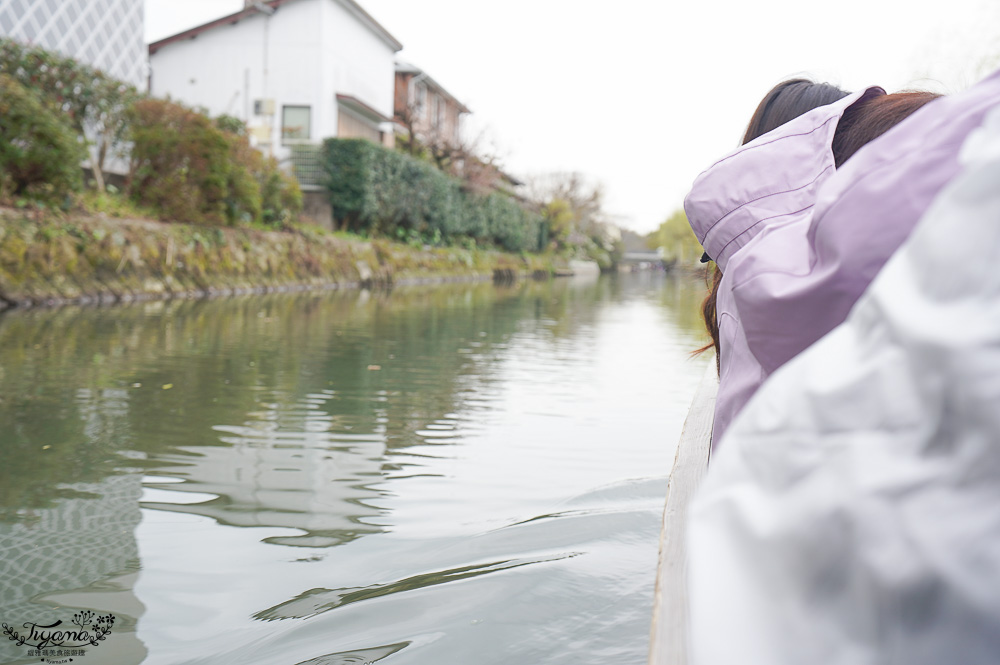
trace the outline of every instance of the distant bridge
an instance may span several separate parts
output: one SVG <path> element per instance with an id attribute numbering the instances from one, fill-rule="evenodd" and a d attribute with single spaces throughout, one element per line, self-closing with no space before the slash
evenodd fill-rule
<path id="1" fill-rule="evenodd" d="M 623 256 L 620 262 L 624 264 L 638 264 L 642 263 L 661 264 L 664 262 L 662 254 L 662 250 L 656 250 L 654 251 L 626 251 Z"/>

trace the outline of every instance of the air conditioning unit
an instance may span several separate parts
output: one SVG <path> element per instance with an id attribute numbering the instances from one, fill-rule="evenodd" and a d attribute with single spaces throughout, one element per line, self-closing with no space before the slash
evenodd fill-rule
<path id="1" fill-rule="evenodd" d="M 275 99 L 258 99 L 254 101 L 254 114 L 258 116 L 273 116 L 275 113 Z"/>

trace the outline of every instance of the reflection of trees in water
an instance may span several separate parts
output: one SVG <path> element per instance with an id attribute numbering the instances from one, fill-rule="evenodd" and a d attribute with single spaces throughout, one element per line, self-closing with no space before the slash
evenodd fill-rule
<path id="1" fill-rule="evenodd" d="M 7 313 L 0 320 L 0 417 L 6 425 L 0 433 L 0 448 L 7 461 L 0 470 L 0 507 L 41 506 L 56 497 L 55 484 L 100 480 L 121 463 L 115 452 L 128 449 L 155 455 L 179 445 L 220 445 L 213 425 L 241 423 L 274 400 L 288 412 L 302 396 L 337 387 L 337 402 L 330 411 L 343 426 L 370 432 L 385 425 L 386 408 L 374 395 L 401 371 L 412 371 L 412 388 L 439 387 L 434 391 L 417 390 L 393 401 L 390 408 L 416 417 L 448 410 L 447 385 L 438 384 L 469 361 L 454 353 L 437 361 L 428 376 L 425 367 L 415 367 L 409 355 L 432 356 L 458 343 L 448 336 L 471 337 L 473 328 L 487 331 L 487 338 L 503 333 L 497 320 L 477 314 L 491 305 L 490 285 L 399 296 L 359 298 L 358 293 L 263 297 L 210 302 L 155 303 L 108 309 L 82 308 Z M 386 366 L 381 374 L 368 367 L 379 362 Z M 460 318 L 468 331 L 454 327 Z"/>
<path id="2" fill-rule="evenodd" d="M 516 330 L 526 306 L 518 292 L 497 292 L 489 283 L 375 294 L 334 293 L 193 302 L 154 303 L 109 309 L 73 308 L 51 311 L 17 312 L 0 317 L 0 396 L 0 417 L 12 425 L 0 435 L 0 448 L 11 462 L 0 470 L 0 503 L 8 520 L 24 519 L 24 509 L 49 505 L 54 497 L 75 495 L 76 490 L 53 488 L 69 483 L 100 481 L 125 463 L 189 481 L 159 488 L 211 493 L 219 498 L 194 505 L 149 504 L 208 515 L 228 524 L 296 527 L 306 532 L 295 544 L 333 544 L 376 529 L 366 521 L 378 514 L 378 491 L 370 488 L 384 476 L 386 448 L 423 443 L 422 431 L 431 426 L 444 438 L 448 415 L 494 361 L 494 345 L 503 345 Z"/>
<path id="3" fill-rule="evenodd" d="M 700 299 L 680 286 L 659 291 L 653 282 L 602 279 L 594 282 L 525 283 L 500 289 L 489 284 L 403 289 L 388 293 L 325 293 L 195 302 L 153 303 L 107 309 L 68 308 L 60 310 L 10 313 L 0 317 L 0 449 L 0 541 L 4 544 L 2 609 L 47 605 L 90 606 L 125 616 L 129 610 L 102 606 L 97 597 L 133 566 L 141 479 L 146 472 L 147 507 L 200 514 L 225 524 L 297 529 L 271 538 L 270 543 L 325 548 L 382 530 L 387 480 L 421 472 L 419 455 L 451 454 L 447 445 L 474 424 L 463 420 L 476 400 L 488 401 L 495 365 L 510 360 L 512 344 L 533 344 L 542 356 L 598 327 L 602 304 L 634 297 L 653 298 L 680 321 L 679 309 Z M 423 573 L 398 585 L 347 590 L 357 599 L 439 580 Z M 95 540 L 77 538 L 73 526 L 85 517 L 96 525 Z M 22 587 L 8 584 L 28 563 L 38 576 Z M 76 567 L 70 575 L 44 546 L 52 543 Z M 306 550 L 298 561 L 322 554 Z"/>
<path id="4" fill-rule="evenodd" d="M 219 498 L 187 505 L 168 504 L 169 494 L 153 506 L 207 515 L 227 524 L 296 527 L 307 534 L 291 541 L 304 545 L 334 544 L 376 529 L 380 493 L 375 484 L 400 469 L 386 462 L 385 451 L 423 443 L 445 443 L 458 425 L 451 417 L 466 399 L 490 391 L 490 366 L 501 359 L 524 326 L 543 327 L 555 342 L 586 333 L 596 322 L 601 304 L 631 296 L 631 290 L 660 288 L 637 280 L 529 282 L 502 288 L 481 284 L 397 289 L 391 292 L 316 293 L 203 301 L 158 302 L 106 309 L 82 308 L 10 313 L 0 318 L 0 419 L 9 425 L 0 432 L 0 450 L 8 461 L 0 470 L 0 520 L 23 520 L 23 509 L 41 507 L 77 491 L 56 488 L 67 483 L 98 482 L 124 464 L 188 480 L 162 489 L 209 493 Z M 695 318 L 698 287 L 662 288 L 663 305 L 681 322 Z"/>
<path id="5" fill-rule="evenodd" d="M 97 351 L 87 351 L 87 361 L 77 367 L 65 359 L 69 350 L 47 335 L 44 329 L 38 334 L 30 327 L 4 325 L 11 317 L 0 320 L 0 439 L 4 464 L 0 466 L 0 521 L 17 520 L 17 508 L 51 506 L 54 499 L 79 496 L 78 490 L 55 486 L 62 483 L 96 482 L 114 472 L 114 458 L 120 442 L 129 438 L 129 404 L 127 391 L 119 387 L 109 387 L 101 372 L 102 355 Z M 48 358 L 50 347 L 54 347 L 55 363 Z"/>
<path id="6" fill-rule="evenodd" d="M 704 274 L 689 275 L 681 274 L 673 278 L 668 279 L 660 293 L 661 303 L 672 312 L 676 325 L 682 330 L 695 336 L 695 344 L 699 346 L 709 341 L 702 315 L 702 304 L 709 291 L 709 285 Z"/>
<path id="7" fill-rule="evenodd" d="M 702 337 L 706 337 L 701 312 L 701 304 L 707 292 L 703 276 L 683 273 L 666 274 L 650 271 L 621 276 L 613 276 L 599 280 L 558 280 L 553 283 L 530 283 L 523 286 L 521 300 L 532 299 L 535 319 L 550 322 L 548 329 L 553 338 L 571 338 L 584 333 L 602 315 L 602 308 L 593 306 L 595 302 L 603 304 L 622 303 L 634 298 L 651 299 L 667 311 L 671 322 L 684 333 L 693 334 L 696 338 L 695 342 L 700 346 Z"/>

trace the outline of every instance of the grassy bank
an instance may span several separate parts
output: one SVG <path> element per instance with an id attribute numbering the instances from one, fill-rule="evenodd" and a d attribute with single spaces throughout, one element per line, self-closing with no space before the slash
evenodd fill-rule
<path id="1" fill-rule="evenodd" d="M 540 271 L 552 273 L 557 259 L 462 248 L 418 248 L 382 240 L 370 240 L 303 227 L 288 231 L 273 231 L 197 226 L 137 219 L 110 219 L 102 215 L 59 215 L 0 208 L 0 307 L 79 302 L 113 302 L 149 298 L 196 297 L 220 294 L 357 286 L 365 283 L 388 284 L 427 281 L 491 278 L 497 270 L 506 275 L 524 275 Z"/>

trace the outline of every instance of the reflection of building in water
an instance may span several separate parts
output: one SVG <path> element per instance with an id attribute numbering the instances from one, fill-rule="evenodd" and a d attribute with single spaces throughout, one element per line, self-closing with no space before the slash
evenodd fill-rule
<path id="1" fill-rule="evenodd" d="M 129 394 L 127 390 L 110 388 L 95 390 L 83 388 L 77 390 L 76 405 L 83 428 L 83 434 L 92 445 L 97 446 L 111 442 L 119 443 L 123 448 L 127 446 L 130 431 L 129 420 Z"/>
<path id="2" fill-rule="evenodd" d="M 60 620 L 68 624 L 78 609 L 92 609 L 98 612 L 110 612 L 117 617 L 112 635 L 117 643 L 112 651 L 125 658 L 110 658 L 109 649 L 102 643 L 101 662 L 138 662 L 145 654 L 144 648 L 135 636 L 134 627 L 142 607 L 129 588 L 122 590 L 119 584 L 117 594 L 102 593 L 100 586 L 138 568 L 138 552 L 134 532 L 140 520 L 141 475 L 130 474 L 109 477 L 98 483 L 71 485 L 80 497 L 59 500 L 55 507 L 21 512 L 24 521 L 16 523 L 0 523 L 0 621 L 19 628 L 25 621 L 45 625 Z M 26 647 L 18 647 L 4 638 L 0 647 L 0 663 L 26 656 Z M 72 603 L 63 600 L 72 596 Z"/>
<path id="3" fill-rule="evenodd" d="M 255 415 L 263 420 L 247 426 L 218 426 L 215 430 L 229 434 L 221 439 L 230 446 L 224 447 L 187 447 L 182 450 L 188 454 L 156 455 L 158 462 L 173 462 L 173 466 L 158 466 L 157 474 L 184 478 L 184 483 L 147 483 L 147 487 L 173 491 L 214 494 L 217 498 L 198 503 L 159 501 L 144 501 L 142 507 L 207 516 L 227 525 L 249 527 L 287 527 L 304 531 L 305 535 L 269 538 L 267 542 L 308 547 L 326 547 L 348 542 L 362 535 L 382 531 L 379 526 L 365 522 L 383 512 L 372 503 L 381 494 L 367 486 L 381 481 L 386 446 L 384 434 L 343 434 L 328 432 L 330 416 L 318 410 L 298 411 L 300 418 L 292 418 L 288 411 L 278 414 L 276 408 Z M 161 499 L 160 493 L 146 498 Z"/>

